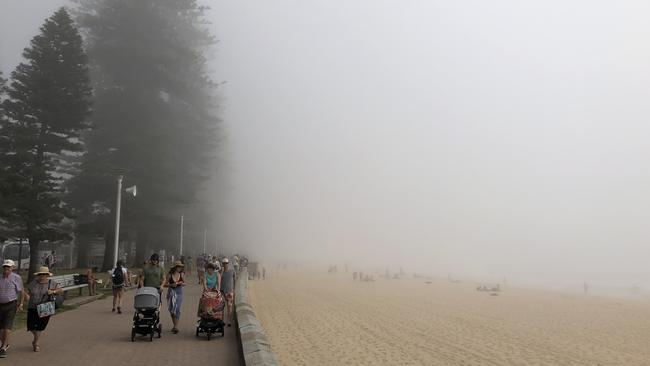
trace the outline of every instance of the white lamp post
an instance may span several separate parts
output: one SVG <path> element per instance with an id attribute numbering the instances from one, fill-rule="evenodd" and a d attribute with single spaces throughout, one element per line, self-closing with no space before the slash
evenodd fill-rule
<path id="1" fill-rule="evenodd" d="M 118 187 L 117 192 L 116 211 L 115 233 L 114 248 L 114 259 L 113 264 L 116 265 L 118 258 L 119 237 L 120 227 L 121 203 L 121 195 L 123 175 L 118 175 Z M 126 189 L 126 192 L 131 194 L 135 197 L 137 193 L 137 189 L 135 185 Z"/>
<path id="2" fill-rule="evenodd" d="M 206 253 L 206 249 L 207 233 L 207 229 L 204 229 L 203 247 L 203 253 Z"/>
<path id="3" fill-rule="evenodd" d="M 184 221 L 184 215 L 181 215 L 180 234 L 180 244 L 179 253 L 179 257 L 182 256 L 183 250 L 183 239 Z"/>

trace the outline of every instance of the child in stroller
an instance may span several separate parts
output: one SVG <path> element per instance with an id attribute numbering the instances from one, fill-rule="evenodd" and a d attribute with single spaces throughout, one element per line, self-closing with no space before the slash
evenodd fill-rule
<path id="1" fill-rule="evenodd" d="M 138 289 L 134 298 L 134 303 L 135 313 L 133 319 L 133 323 L 131 337 L 131 341 L 134 342 L 137 334 L 149 336 L 149 340 L 152 341 L 155 333 L 161 338 L 162 326 L 160 323 L 160 313 L 159 309 L 160 303 L 160 295 L 157 288 L 151 287 L 143 287 Z"/>

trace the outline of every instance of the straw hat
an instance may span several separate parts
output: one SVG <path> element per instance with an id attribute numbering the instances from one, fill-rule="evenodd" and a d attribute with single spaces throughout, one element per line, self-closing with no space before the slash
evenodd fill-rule
<path id="1" fill-rule="evenodd" d="M 49 268 L 46 266 L 41 266 L 38 271 L 33 274 L 36 275 L 47 274 L 48 276 L 52 276 L 52 274 L 53 273 L 49 272 Z"/>
<path id="2" fill-rule="evenodd" d="M 172 266 L 172 268 L 179 267 L 184 267 L 184 264 L 180 261 L 175 261 Z"/>

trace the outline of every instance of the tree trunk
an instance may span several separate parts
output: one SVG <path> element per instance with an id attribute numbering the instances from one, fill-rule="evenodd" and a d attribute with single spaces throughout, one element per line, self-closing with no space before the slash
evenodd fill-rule
<path id="1" fill-rule="evenodd" d="M 35 278 L 34 273 L 38 271 L 38 270 L 41 265 L 38 249 L 39 248 L 40 240 L 31 236 L 29 239 L 30 255 L 30 263 L 28 273 L 28 284 Z"/>
<path id="2" fill-rule="evenodd" d="M 76 235 L 75 242 L 77 250 L 77 255 L 76 268 L 86 268 L 89 264 L 90 242 L 88 235 L 78 234 Z"/>
<path id="3" fill-rule="evenodd" d="M 115 236 L 112 230 L 109 229 L 104 236 L 105 248 L 104 252 L 104 256 L 102 268 L 103 271 L 108 271 L 114 267 L 115 265 L 113 258 L 114 256 L 114 238 Z"/>

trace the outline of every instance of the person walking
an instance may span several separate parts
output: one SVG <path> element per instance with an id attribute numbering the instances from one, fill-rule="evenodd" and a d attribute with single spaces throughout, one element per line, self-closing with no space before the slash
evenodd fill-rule
<path id="1" fill-rule="evenodd" d="M 97 279 L 94 275 L 93 269 L 91 264 L 88 264 L 85 274 L 89 288 L 89 296 L 94 296 L 96 295 L 96 291 Z"/>
<path id="2" fill-rule="evenodd" d="M 152 287 L 156 288 L 161 292 L 162 284 L 163 286 L 165 276 L 163 268 L 159 264 L 159 257 L 157 253 L 151 255 L 149 262 L 145 265 L 139 278 L 138 287 Z"/>
<path id="3" fill-rule="evenodd" d="M 222 260 L 222 266 L 223 268 L 221 276 L 220 290 L 226 301 L 226 311 L 225 318 L 228 322 L 226 326 L 231 327 L 233 312 L 234 292 L 234 288 L 235 272 L 229 268 L 229 261 L 227 257 Z"/>
<path id="4" fill-rule="evenodd" d="M 44 265 L 49 268 L 49 269 L 52 274 L 57 263 L 57 260 L 56 253 L 53 249 L 50 254 L 46 255 L 44 262 Z"/>
<path id="5" fill-rule="evenodd" d="M 203 287 L 204 291 L 207 290 L 218 290 L 220 287 L 220 279 L 221 279 L 220 275 L 216 270 L 214 264 L 210 263 L 206 267 L 205 280 L 203 283 Z"/>
<path id="6" fill-rule="evenodd" d="M 196 265 L 196 268 L 199 284 L 203 283 L 204 279 L 206 262 L 205 254 L 203 254 L 197 257 Z"/>
<path id="7" fill-rule="evenodd" d="M 112 284 L 113 299 L 113 303 L 112 312 L 115 312 L 117 307 L 117 313 L 120 314 L 122 313 L 121 308 L 123 297 L 125 290 L 125 286 L 130 286 L 128 272 L 127 268 L 124 267 L 122 261 L 118 260 L 115 267 L 110 271 L 111 275 L 110 279 Z"/>
<path id="8" fill-rule="evenodd" d="M 6 358 L 9 346 L 10 335 L 13 327 L 16 312 L 22 310 L 24 296 L 23 295 L 23 282 L 21 277 L 12 271 L 15 266 L 14 261 L 8 259 L 3 262 L 2 269 L 2 276 L 0 276 L 0 339 L 2 343 L 0 346 L 0 358 Z"/>
<path id="9" fill-rule="evenodd" d="M 188 276 L 191 276 L 193 265 L 193 260 L 191 256 L 189 256 L 188 255 L 187 260 L 184 264 L 186 265 L 186 269 Z"/>
<path id="10" fill-rule="evenodd" d="M 178 327 L 178 323 L 180 319 L 183 299 L 183 287 L 185 283 L 183 276 L 183 270 L 184 266 L 181 261 L 175 261 L 166 277 L 164 286 L 168 288 L 167 295 L 168 311 L 169 309 L 173 324 L 172 333 L 176 334 L 179 332 Z"/>
<path id="11" fill-rule="evenodd" d="M 29 300 L 28 304 L 27 323 L 27 330 L 33 333 L 33 340 L 32 344 L 34 352 L 40 352 L 40 340 L 41 334 L 46 328 L 49 322 L 51 315 L 45 315 L 39 314 L 38 306 L 47 302 L 53 301 L 50 296 L 62 293 L 62 289 L 58 283 L 51 280 L 52 274 L 48 267 L 41 267 L 38 272 L 34 273 L 36 277 L 27 287 L 27 294 L 26 296 Z"/>

